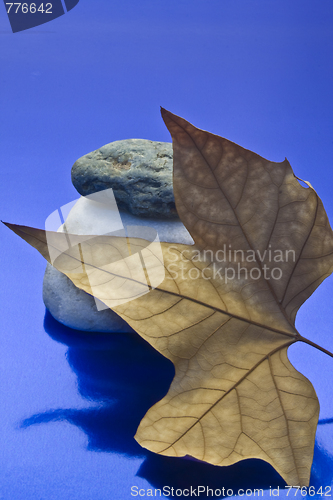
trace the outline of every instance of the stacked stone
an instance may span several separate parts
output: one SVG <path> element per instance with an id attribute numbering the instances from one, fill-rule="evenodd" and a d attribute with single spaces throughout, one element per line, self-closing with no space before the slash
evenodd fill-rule
<path id="1" fill-rule="evenodd" d="M 158 233 L 160 241 L 174 242 L 192 244 L 193 240 L 178 217 L 172 187 L 172 144 L 139 139 L 130 139 L 111 143 L 78 159 L 72 167 L 72 182 L 80 195 L 86 196 L 112 187 L 123 225 L 146 226 L 154 228 Z M 94 297 L 75 287 L 67 277 L 48 264 L 45 273 L 43 287 L 43 301 L 54 318 L 69 327 L 80 330 L 102 332 L 129 332 L 133 329 L 115 313 L 109 309 L 98 311 Z M 100 234 L 97 220 L 88 220 L 93 216 L 76 208 L 70 212 L 65 222 L 67 232 L 74 234 L 91 234 L 90 227 L 96 228 L 96 234 Z"/>

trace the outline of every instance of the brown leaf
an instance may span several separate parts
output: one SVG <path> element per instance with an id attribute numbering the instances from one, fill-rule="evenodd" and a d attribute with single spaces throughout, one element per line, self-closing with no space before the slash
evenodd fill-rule
<path id="1" fill-rule="evenodd" d="M 82 238 L 6 224 L 36 248 L 79 287 L 103 301 L 129 323 L 143 338 L 174 363 L 176 373 L 167 395 L 149 410 L 138 428 L 136 439 L 143 446 L 157 453 L 172 456 L 188 455 L 216 465 L 228 465 L 246 458 L 260 458 L 271 464 L 290 485 L 307 485 L 309 481 L 319 406 L 312 384 L 292 366 L 287 357 L 287 347 L 298 340 L 304 340 L 294 328 L 295 315 L 300 306 L 333 270 L 333 235 L 321 201 L 313 189 L 301 187 L 288 162 L 273 163 L 227 140 L 196 128 L 180 118 L 162 109 L 162 115 L 172 135 L 174 147 L 174 189 L 178 213 L 195 241 L 196 246 L 162 243 L 162 257 L 159 245 L 141 239 L 104 236 Z M 160 276 L 163 261 L 165 279 L 153 290 L 151 276 Z M 130 264 L 140 252 L 147 268 Z M 56 257 L 48 257 L 50 242 Z"/>

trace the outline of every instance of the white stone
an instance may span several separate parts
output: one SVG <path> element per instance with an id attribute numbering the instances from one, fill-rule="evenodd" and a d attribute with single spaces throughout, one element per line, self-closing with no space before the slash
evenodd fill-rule
<path id="1" fill-rule="evenodd" d="M 98 311 L 93 297 L 74 286 L 72 282 L 63 274 L 49 264 L 47 264 L 43 284 L 43 298 L 45 306 L 56 320 L 69 327 L 78 330 L 102 332 L 128 332 L 132 331 L 128 324 L 110 309 L 106 309 Z"/>
<path id="2" fill-rule="evenodd" d="M 69 327 L 80 330 L 102 332 L 128 332 L 133 331 L 126 322 L 110 309 L 98 310 L 94 298 L 80 289 L 76 288 L 67 277 L 48 264 L 45 273 L 43 287 L 43 298 L 45 305 L 55 319 Z M 76 204 L 70 203 L 68 207 L 69 213 L 65 222 L 65 228 L 69 234 L 97 235 L 107 233 L 119 229 L 122 223 L 124 227 L 131 226 L 147 226 L 156 230 L 159 236 L 160 241 L 193 244 L 193 240 L 184 226 L 179 219 L 169 220 L 161 220 L 141 218 L 122 212 L 118 213 L 117 209 L 113 212 L 111 225 L 110 222 L 110 213 L 97 206 L 93 198 L 94 194 L 87 197 L 81 197 Z M 59 216 L 55 211 L 49 219 L 57 222 Z M 58 230 L 64 232 L 64 225 Z M 46 224 L 47 229 L 56 229 L 51 227 Z M 63 206 L 62 213 L 67 213 Z"/>

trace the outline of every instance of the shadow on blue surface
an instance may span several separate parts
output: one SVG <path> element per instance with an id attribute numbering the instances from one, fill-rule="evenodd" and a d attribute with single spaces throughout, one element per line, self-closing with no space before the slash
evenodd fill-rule
<path id="1" fill-rule="evenodd" d="M 34 415 L 23 421 L 21 427 L 26 428 L 32 425 L 56 421 L 67 421 L 81 429 L 85 432 L 89 439 L 88 449 L 93 451 L 116 452 L 132 457 L 140 457 L 145 458 L 137 474 L 148 481 L 155 488 L 161 488 L 165 485 L 181 489 L 206 485 L 213 490 L 221 488 L 232 489 L 236 494 L 239 489 L 255 489 L 284 488 L 285 483 L 272 467 L 263 461 L 254 459 L 246 460 L 229 467 L 218 467 L 197 461 L 156 455 L 139 446 L 133 437 L 141 420 L 149 408 L 166 394 L 174 374 L 173 365 L 138 336 L 134 334 L 109 334 L 81 332 L 65 327 L 59 323 L 47 311 L 44 323 L 46 332 L 55 340 L 68 346 L 67 359 L 78 380 L 79 391 L 82 397 L 94 403 L 93 407 L 86 409 L 59 409 Z M 316 443 L 311 480 L 311 485 L 318 487 L 330 484 L 333 476 L 332 458 Z"/>
<path id="2" fill-rule="evenodd" d="M 333 423 L 333 418 L 329 418 L 327 419 L 323 419 L 318 422 L 318 425 L 322 425 L 329 424 Z"/>

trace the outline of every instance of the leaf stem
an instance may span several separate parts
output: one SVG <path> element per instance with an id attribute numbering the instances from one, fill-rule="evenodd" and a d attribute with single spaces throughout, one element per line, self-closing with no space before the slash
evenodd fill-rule
<path id="1" fill-rule="evenodd" d="M 333 353 L 329 351 L 315 343 L 308 339 L 300 335 L 297 335 L 297 340 L 305 343 L 319 350 L 333 358 Z"/>

